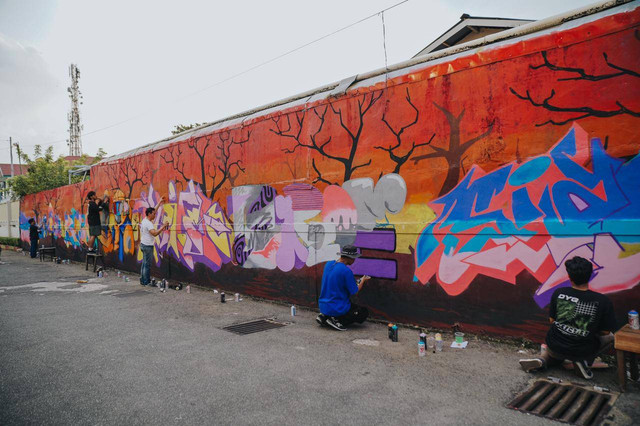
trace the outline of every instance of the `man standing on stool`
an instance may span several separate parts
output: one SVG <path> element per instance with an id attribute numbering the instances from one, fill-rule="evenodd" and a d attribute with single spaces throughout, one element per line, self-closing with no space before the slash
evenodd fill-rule
<path id="1" fill-rule="evenodd" d="M 151 262 L 153 255 L 154 238 L 161 234 L 165 230 L 169 228 L 169 222 L 165 223 L 157 231 L 153 222 L 156 216 L 156 210 L 164 200 L 162 196 L 155 208 L 150 207 L 145 210 L 146 217 L 140 224 L 141 237 L 140 244 L 140 249 L 143 254 L 143 258 L 141 268 L 141 277 L 140 279 L 141 285 L 145 286 L 150 283 L 150 274 Z"/>
<path id="2" fill-rule="evenodd" d="M 340 259 L 336 261 L 331 261 L 326 264 L 324 269 L 319 304 L 321 314 L 317 316 L 316 321 L 321 325 L 327 325 L 339 331 L 345 331 L 347 326 L 355 322 L 363 323 L 368 316 L 368 309 L 350 303 L 350 296 L 355 295 L 370 277 L 365 275 L 356 282 L 353 272 L 348 267 L 361 255 L 355 246 L 344 246 L 340 253 Z"/>
<path id="3" fill-rule="evenodd" d="M 89 202 L 87 220 L 89 227 L 89 234 L 90 236 L 88 244 L 88 252 L 90 253 L 95 252 L 95 239 L 101 235 L 102 230 L 101 225 L 100 212 L 104 207 L 108 199 L 106 195 L 102 200 L 98 200 L 95 191 L 91 191 L 86 195 Z"/>

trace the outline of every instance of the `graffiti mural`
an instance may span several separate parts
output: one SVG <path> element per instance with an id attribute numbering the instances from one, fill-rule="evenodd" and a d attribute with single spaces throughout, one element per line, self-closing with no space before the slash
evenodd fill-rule
<path id="1" fill-rule="evenodd" d="M 354 245 L 362 249 L 395 251 L 395 233 L 388 217 L 401 211 L 406 199 L 406 184 L 399 174 L 389 174 L 381 177 L 375 185 L 372 178 L 361 178 L 346 181 L 342 186 L 330 185 L 322 192 L 309 184 L 293 184 L 285 186 L 280 196 L 272 186 L 250 185 L 233 188 L 231 199 L 235 238 L 233 250 L 238 264 L 246 268 L 278 269 L 285 271 L 337 259 L 341 246 Z M 357 260 L 351 267 L 356 274 L 366 274 L 374 277 L 396 279 L 397 274 L 395 261 L 365 256 Z"/>
<path id="2" fill-rule="evenodd" d="M 354 244 L 363 254 L 350 266 L 355 274 L 373 277 L 357 296 L 379 319 L 445 328 L 456 322 L 473 331 L 539 339 L 547 329 L 546 306 L 553 291 L 568 284 L 563 261 L 578 254 L 595 263 L 591 288 L 611 297 L 619 317 L 640 305 L 640 227 L 640 97 L 640 7 L 634 2 L 557 25 L 551 32 L 535 32 L 356 82 L 342 94 L 320 92 L 283 105 L 191 130 L 154 144 L 143 140 L 134 150 L 105 159 L 92 167 L 89 181 L 27 196 L 21 202 L 21 239 L 28 244 L 28 218 L 34 218 L 41 227 L 42 244 L 57 246 L 59 255 L 83 261 L 88 237 L 86 195 L 90 190 L 109 197 L 99 241 L 107 265 L 137 272 L 141 260 L 139 226 L 147 208 L 158 206 L 156 225 L 168 222 L 170 228 L 155 239 L 153 275 L 315 307 L 324 264 L 337 258 L 341 247 Z"/>
<path id="3" fill-rule="evenodd" d="M 513 284 L 521 270 L 526 269 L 542 284 L 535 295 L 537 303 L 545 307 L 556 287 L 570 285 L 564 265 L 565 260 L 574 256 L 586 257 L 596 265 L 590 288 L 599 292 L 608 293 L 634 287 L 640 280 L 640 231 L 638 222 L 634 220 L 640 210 L 640 155 L 626 161 L 609 156 L 598 138 L 590 140 L 582 128 L 575 124 L 570 132 L 545 155 L 532 158 L 520 164 L 513 162 L 487 174 L 475 165 L 467 175 L 450 193 L 429 203 L 439 216 L 425 228 L 418 239 L 416 249 L 416 278 L 424 283 L 434 275 L 448 294 L 457 295 L 464 291 L 478 274 L 488 275 Z"/>

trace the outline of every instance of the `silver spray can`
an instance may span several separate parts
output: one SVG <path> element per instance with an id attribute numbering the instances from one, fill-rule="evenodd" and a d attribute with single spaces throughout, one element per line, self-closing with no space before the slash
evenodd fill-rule
<path id="1" fill-rule="evenodd" d="M 187 294 L 190 294 L 190 285 L 187 285 L 186 290 Z"/>
<path id="2" fill-rule="evenodd" d="M 628 312 L 628 318 L 629 324 L 631 329 L 637 330 L 640 329 L 640 324 L 638 311 L 632 310 Z"/>
<path id="3" fill-rule="evenodd" d="M 234 298 L 235 302 L 239 302 L 239 293 L 235 293 L 234 296 Z"/>
<path id="4" fill-rule="evenodd" d="M 295 305 L 291 305 L 290 311 L 291 309 L 291 315 L 292 317 L 296 316 L 297 311 Z"/>

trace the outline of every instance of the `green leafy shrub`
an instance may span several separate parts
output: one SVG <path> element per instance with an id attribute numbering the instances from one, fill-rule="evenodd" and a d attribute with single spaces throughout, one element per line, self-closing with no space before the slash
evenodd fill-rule
<path id="1" fill-rule="evenodd" d="M 20 239 L 18 238 L 0 237 L 0 244 L 3 245 L 11 246 L 20 247 Z"/>

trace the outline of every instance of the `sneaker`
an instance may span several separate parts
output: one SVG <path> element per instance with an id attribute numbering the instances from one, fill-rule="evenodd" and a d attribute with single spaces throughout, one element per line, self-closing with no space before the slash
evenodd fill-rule
<path id="1" fill-rule="evenodd" d="M 532 372 L 543 368 L 544 364 L 543 360 L 539 358 L 535 358 L 531 359 L 520 359 L 519 362 L 522 368 L 525 372 Z"/>
<path id="2" fill-rule="evenodd" d="M 573 361 L 574 369 L 579 376 L 585 379 L 589 380 L 593 378 L 593 373 L 587 364 L 588 363 L 584 360 L 581 360 L 577 361 Z"/>
<path id="3" fill-rule="evenodd" d="M 341 324 L 337 318 L 333 317 L 329 317 L 327 318 L 326 319 L 326 324 L 335 329 L 339 331 L 345 331 L 348 329 L 343 325 Z"/>
<path id="4" fill-rule="evenodd" d="M 326 325 L 327 318 L 324 314 L 320 314 L 316 317 L 316 321 L 319 325 L 324 326 Z"/>

